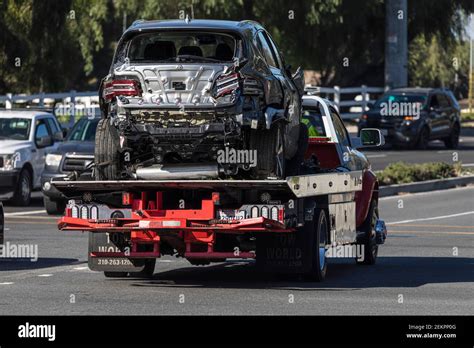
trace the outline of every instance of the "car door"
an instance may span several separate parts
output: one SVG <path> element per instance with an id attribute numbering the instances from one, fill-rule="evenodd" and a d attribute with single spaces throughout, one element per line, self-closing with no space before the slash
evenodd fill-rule
<path id="1" fill-rule="evenodd" d="M 39 146 L 38 142 L 40 138 L 48 136 L 53 140 L 53 134 L 45 117 L 41 117 L 36 119 L 35 124 L 34 137 L 34 141 L 36 149 L 34 149 L 33 154 L 33 159 L 32 163 L 34 170 L 34 186 L 36 187 L 40 185 L 41 175 L 45 167 L 45 163 L 46 155 L 53 150 L 55 146 L 54 141 L 52 141 L 52 145 L 48 146 Z"/>
<path id="2" fill-rule="evenodd" d="M 288 76 L 283 65 L 283 61 L 279 54 L 275 44 L 270 37 L 263 29 L 258 32 L 259 39 L 269 56 L 268 58 L 271 62 L 269 65 L 272 73 L 279 82 L 283 93 L 282 98 L 283 109 L 286 111 L 286 117 L 289 122 L 286 128 L 286 134 L 285 138 L 287 141 L 285 145 L 288 158 L 290 158 L 297 152 L 297 141 L 299 134 L 299 125 L 301 120 L 302 108 L 301 97 L 296 87 L 291 79 L 292 77 Z"/>
<path id="3" fill-rule="evenodd" d="M 262 31 L 258 31 L 255 35 L 255 42 L 260 55 L 255 58 L 263 60 L 263 64 L 269 69 L 269 74 L 265 74 L 264 69 L 259 69 L 260 72 L 263 73 L 264 77 L 267 81 L 268 88 L 266 98 L 266 105 L 278 105 L 284 103 L 284 97 L 282 88 L 280 80 L 278 78 L 278 70 L 276 61 L 269 46 L 267 42 L 262 35 Z"/>
<path id="4" fill-rule="evenodd" d="M 452 116 L 453 109 L 450 102 L 448 98 L 445 94 L 438 94 L 437 96 L 440 104 L 440 108 L 439 125 L 439 135 L 442 136 L 448 136 L 450 133 L 450 126 L 453 115 Z"/>
<path id="5" fill-rule="evenodd" d="M 438 94 L 432 94 L 430 98 L 429 104 L 428 115 L 428 120 L 427 120 L 431 127 L 431 138 L 436 137 L 440 135 L 442 131 L 442 111 Z"/>
<path id="6" fill-rule="evenodd" d="M 340 155 L 342 159 L 343 166 L 352 171 L 355 170 L 361 170 L 368 167 L 368 162 L 365 156 L 360 152 L 352 148 L 348 131 L 345 127 L 343 122 L 335 108 L 331 106 L 329 109 L 331 118 L 339 145 L 340 149 Z"/>

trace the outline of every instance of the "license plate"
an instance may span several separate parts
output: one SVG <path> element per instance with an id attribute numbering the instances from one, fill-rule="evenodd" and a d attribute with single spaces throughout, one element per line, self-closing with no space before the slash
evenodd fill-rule
<path id="1" fill-rule="evenodd" d="M 389 135 L 388 134 L 388 130 L 386 129 L 380 129 L 381 134 L 385 136 Z"/>
<path id="2" fill-rule="evenodd" d="M 227 221 L 236 220 L 242 220 L 246 218 L 246 212 L 243 210 L 219 210 L 218 213 L 218 218 L 221 220 L 229 220 Z"/>

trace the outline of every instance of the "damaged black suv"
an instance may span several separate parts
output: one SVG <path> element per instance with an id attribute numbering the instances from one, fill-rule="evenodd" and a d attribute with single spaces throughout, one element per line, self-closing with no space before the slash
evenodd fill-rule
<path id="1" fill-rule="evenodd" d="M 186 20 L 136 21 L 123 35 L 118 44 L 110 72 L 102 81 L 100 88 L 100 101 L 103 118 L 97 127 L 95 155 L 97 180 L 110 180 L 131 178 L 142 179 L 176 179 L 242 177 L 263 179 L 284 177 L 291 161 L 297 153 L 301 116 L 301 99 L 304 87 L 303 72 L 299 68 L 293 76 L 270 36 L 260 24 L 251 21 Z"/>

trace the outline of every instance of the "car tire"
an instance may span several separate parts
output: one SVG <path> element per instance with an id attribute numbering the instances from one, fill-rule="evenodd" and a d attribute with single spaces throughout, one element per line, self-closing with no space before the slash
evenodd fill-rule
<path id="1" fill-rule="evenodd" d="M 252 130 L 250 137 L 250 149 L 256 150 L 257 160 L 257 164 L 254 170 L 254 176 L 260 179 L 267 179 L 268 177 L 285 178 L 287 161 L 285 157 L 284 135 L 285 131 L 283 122 L 277 122 L 268 130 Z"/>
<path id="2" fill-rule="evenodd" d="M 457 148 L 459 144 L 460 128 L 458 124 L 455 124 L 452 129 L 450 136 L 444 139 L 443 140 L 446 148 L 451 149 L 455 149 Z"/>
<path id="3" fill-rule="evenodd" d="M 20 173 L 17 185 L 15 189 L 14 194 L 12 199 L 12 203 L 17 206 L 29 206 L 31 201 L 32 183 L 32 176 L 29 170 L 25 168 Z"/>
<path id="4" fill-rule="evenodd" d="M 96 166 L 95 171 L 95 176 L 96 180 L 115 180 L 119 179 L 120 168 L 119 139 L 118 133 L 111 123 L 110 119 L 106 118 L 99 121 L 96 132 L 95 143 L 95 149 L 94 158 Z"/>
<path id="5" fill-rule="evenodd" d="M 43 198 L 44 206 L 48 215 L 56 215 L 63 214 L 66 207 L 66 202 L 62 201 L 55 201 L 46 196 L 43 196 Z"/>
<path id="6" fill-rule="evenodd" d="M 367 216 L 360 228 L 360 232 L 365 232 L 363 246 L 364 250 L 364 259 L 362 260 L 356 258 L 356 263 L 362 265 L 372 265 L 376 263 L 378 252 L 378 246 L 376 240 L 375 226 L 378 218 L 379 218 L 377 200 L 372 200 Z"/>
<path id="7" fill-rule="evenodd" d="M 304 159 L 308 146 L 309 135 L 308 134 L 308 128 L 305 124 L 300 124 L 300 129 L 298 141 L 298 150 L 295 156 L 291 160 L 287 162 L 286 169 L 286 176 L 295 176 L 301 174 L 301 170 Z"/>
<path id="8" fill-rule="evenodd" d="M 430 133 L 428 128 L 424 126 L 420 132 L 417 143 L 417 148 L 421 150 L 424 150 L 428 148 L 429 138 Z"/>
<path id="9" fill-rule="evenodd" d="M 146 259 L 145 262 L 144 267 L 142 271 L 138 272 L 137 276 L 144 278 L 150 278 L 153 276 L 155 268 L 156 263 L 156 259 Z"/>
<path id="10" fill-rule="evenodd" d="M 307 221 L 306 224 L 311 223 L 311 228 L 313 235 L 311 247 L 311 264 L 310 271 L 305 275 L 305 279 L 309 281 L 315 281 L 319 282 L 323 281 L 326 276 L 327 270 L 326 247 L 328 243 L 329 227 L 327 215 L 326 211 L 323 209 L 315 209 L 313 221 Z"/>

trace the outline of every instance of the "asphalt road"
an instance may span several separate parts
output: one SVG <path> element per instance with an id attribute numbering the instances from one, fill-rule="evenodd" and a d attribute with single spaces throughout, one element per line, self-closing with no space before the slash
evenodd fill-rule
<path id="1" fill-rule="evenodd" d="M 352 259 L 330 260 L 327 279 L 322 283 L 314 283 L 258 273 L 251 262 L 234 262 L 204 266 L 192 266 L 185 260 L 168 257 L 158 260 L 153 279 L 106 279 L 102 273 L 89 271 L 86 263 L 87 235 L 76 232 L 61 233 L 56 229 L 55 220 L 42 212 L 41 201 L 36 199 L 32 207 L 22 209 L 6 207 L 6 241 L 19 244 L 38 244 L 39 258 L 37 262 L 0 260 L 0 314 L 47 315 L 90 314 L 110 314 L 125 315 L 150 314 L 163 315 L 228 314 L 335 315 L 470 314 L 474 313 L 474 299 L 472 291 L 474 284 L 474 187 L 470 187 L 436 192 L 385 198 L 380 201 L 381 216 L 389 223 L 389 236 L 386 244 L 380 248 L 378 262 L 373 266 L 357 266 Z"/>
<path id="2" fill-rule="evenodd" d="M 466 167 L 474 167 L 474 128 L 464 128 L 462 132 L 458 149 L 454 150 L 446 149 L 443 142 L 439 141 L 430 141 L 428 149 L 424 150 L 408 149 L 394 149 L 388 144 L 381 149 L 365 150 L 374 170 L 382 170 L 391 163 L 402 161 L 408 163 L 445 162 L 451 164 L 460 161 Z"/>

